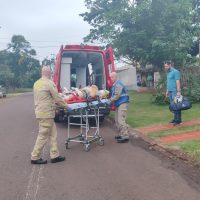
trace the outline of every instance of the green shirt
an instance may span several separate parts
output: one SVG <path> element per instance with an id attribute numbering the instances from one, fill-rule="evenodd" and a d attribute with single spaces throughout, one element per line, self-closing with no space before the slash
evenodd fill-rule
<path id="1" fill-rule="evenodd" d="M 172 66 L 171 69 L 168 71 L 167 76 L 167 90 L 170 91 L 176 92 L 177 91 L 177 87 L 176 82 L 178 80 L 180 80 L 180 72 L 174 68 Z"/>

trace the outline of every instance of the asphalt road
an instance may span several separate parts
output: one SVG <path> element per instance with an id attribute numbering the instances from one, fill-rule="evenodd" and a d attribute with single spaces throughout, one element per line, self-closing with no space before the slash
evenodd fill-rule
<path id="1" fill-rule="evenodd" d="M 84 152 L 82 145 L 75 143 L 70 144 L 70 149 L 66 150 L 64 143 L 67 133 L 67 127 L 63 124 L 57 124 L 58 134 L 58 141 L 61 155 L 66 155 L 66 162 L 38 166 L 30 164 L 30 156 L 37 134 L 38 127 L 37 122 L 34 117 L 33 102 L 33 97 L 31 93 L 24 95 L 8 99 L 4 102 L 0 101 L 0 200 L 189 200 L 196 200 L 200 199 L 199 183 L 188 176 L 190 168 L 185 168 L 181 165 L 177 165 L 174 161 L 170 161 L 166 156 L 161 156 L 156 153 L 148 151 L 144 146 L 139 144 L 133 139 L 127 144 L 118 144 L 113 140 L 115 133 L 111 126 L 105 123 L 101 128 L 101 133 L 105 140 L 105 145 L 101 146 L 94 144 L 89 152 Z M 49 160 L 49 145 L 44 148 L 43 157 Z M 72 134 L 78 131 L 76 128 L 70 130 Z"/>

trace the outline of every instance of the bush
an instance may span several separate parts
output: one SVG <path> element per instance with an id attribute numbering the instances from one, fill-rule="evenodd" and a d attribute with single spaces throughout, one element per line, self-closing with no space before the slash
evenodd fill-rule
<path id="1" fill-rule="evenodd" d="M 169 102 L 168 98 L 165 97 L 166 85 L 166 75 L 163 75 L 156 86 L 156 92 L 157 93 L 153 94 L 152 99 L 152 103 L 160 105 L 168 104 Z"/>
<path id="2" fill-rule="evenodd" d="M 142 87 L 146 87 L 147 85 L 145 80 L 143 80 L 141 85 Z"/>
<path id="3" fill-rule="evenodd" d="M 188 97 L 192 102 L 200 102 L 200 82 L 199 75 L 190 75 L 187 77 L 186 84 L 185 86 L 184 86 L 182 91 L 183 95 Z"/>

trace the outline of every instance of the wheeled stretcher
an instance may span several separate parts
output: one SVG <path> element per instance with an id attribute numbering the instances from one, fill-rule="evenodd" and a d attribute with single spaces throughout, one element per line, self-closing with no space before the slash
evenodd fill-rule
<path id="1" fill-rule="evenodd" d="M 76 103 L 69 105 L 71 111 L 69 112 L 68 113 L 67 119 L 68 123 L 68 130 L 67 137 L 65 142 L 66 148 L 67 150 L 69 147 L 69 143 L 72 142 L 83 144 L 84 148 L 85 151 L 89 151 L 91 146 L 91 143 L 96 142 L 100 145 L 104 145 L 104 140 L 100 135 L 99 123 L 100 113 L 99 111 L 101 106 L 109 106 L 108 104 L 108 100 L 106 99 L 99 99 L 94 101 L 88 100 L 86 102 Z M 71 126 L 78 126 L 80 127 L 80 131 L 77 135 L 72 137 L 70 136 L 70 132 Z M 90 124 L 90 119 L 92 119 L 93 123 L 93 125 Z"/>

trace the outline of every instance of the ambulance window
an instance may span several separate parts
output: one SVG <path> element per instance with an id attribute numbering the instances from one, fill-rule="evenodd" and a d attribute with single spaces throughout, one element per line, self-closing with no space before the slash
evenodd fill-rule
<path id="1" fill-rule="evenodd" d="M 71 87 L 76 87 L 77 79 L 76 69 L 71 69 Z"/>

